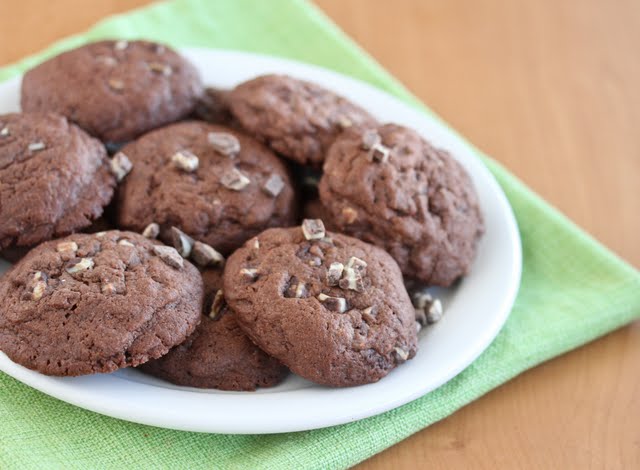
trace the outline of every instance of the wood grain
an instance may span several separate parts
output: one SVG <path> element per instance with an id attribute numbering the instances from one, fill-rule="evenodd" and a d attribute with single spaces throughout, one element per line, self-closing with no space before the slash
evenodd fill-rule
<path id="1" fill-rule="evenodd" d="M 640 63 L 636 49 L 640 41 L 640 2 L 619 0 L 605 3 L 597 0 L 540 0 L 533 2 L 503 0 L 396 0 L 389 2 L 366 0 L 319 0 L 318 5 L 349 34 L 440 115 L 474 143 L 502 163 L 563 212 L 636 267 L 640 265 L 640 85 Z M 434 467 L 445 468 L 640 468 L 640 323 L 635 323 L 587 346 L 531 370 L 446 419 L 361 464 L 362 469 Z M 90 9 L 85 0 L 2 0 L 0 65 L 37 51 L 57 39 L 84 29 L 102 17 L 148 3 L 143 0 L 92 0 Z"/>

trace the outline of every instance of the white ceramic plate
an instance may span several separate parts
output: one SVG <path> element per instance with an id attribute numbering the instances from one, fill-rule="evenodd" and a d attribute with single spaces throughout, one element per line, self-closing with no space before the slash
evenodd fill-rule
<path id="1" fill-rule="evenodd" d="M 477 189 L 487 228 L 471 273 L 456 289 L 437 292 L 443 298 L 446 314 L 440 322 L 420 332 L 420 350 L 416 357 L 392 372 L 378 383 L 351 388 L 333 389 L 316 385 L 292 375 L 280 386 L 255 392 L 227 392 L 178 387 L 144 375 L 133 369 L 125 369 L 115 373 L 73 378 L 57 378 L 45 376 L 15 364 L 0 352 L 0 369 L 26 384 L 54 397 L 99 413 L 135 422 L 181 430 L 224 433 L 272 433 L 313 429 L 351 422 L 390 410 L 417 398 L 447 382 L 475 360 L 494 338 L 508 317 L 519 286 L 521 267 L 521 247 L 515 219 L 505 196 L 493 177 L 468 146 L 439 122 L 369 85 L 325 69 L 278 58 L 231 51 L 196 49 L 184 49 L 184 53 L 198 66 L 206 83 L 221 87 L 229 87 L 257 75 L 272 72 L 287 74 L 317 82 L 348 97 L 368 110 L 383 122 L 394 122 L 413 127 L 438 146 L 448 149 L 469 172 Z M 20 78 L 0 84 L 0 113 L 18 110 Z M 0 260 L 0 274 L 9 265 Z"/>

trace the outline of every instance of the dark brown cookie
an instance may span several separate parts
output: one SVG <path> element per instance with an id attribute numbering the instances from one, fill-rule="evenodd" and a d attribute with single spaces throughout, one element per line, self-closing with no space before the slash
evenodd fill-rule
<path id="1" fill-rule="evenodd" d="M 106 142 L 126 142 L 154 128 L 179 120 L 192 112 L 202 91 L 202 84 L 197 70 L 188 61 L 166 46 L 146 41 L 120 41 L 95 42 L 61 54 L 37 66 L 25 74 L 22 83 L 21 104 L 24 111 L 50 111 L 64 115 L 90 133 Z"/>
<path id="2" fill-rule="evenodd" d="M 404 286 L 399 268 L 390 256 L 381 249 L 348 236 L 325 232 L 320 221 L 304 220 L 302 227 L 269 229 L 248 241 L 228 259 L 224 276 L 224 293 L 227 301 L 236 314 L 238 322 L 256 344 L 301 376 L 317 383 L 334 386 L 348 386 L 374 382 L 385 376 L 398 365 L 413 357 L 417 350 L 417 341 L 414 310 Z"/>
<path id="3" fill-rule="evenodd" d="M 367 130 L 354 130 L 343 134 L 329 150 L 319 188 L 320 196 L 330 227 L 385 248 L 398 263 L 404 275 L 429 284 L 449 286 L 461 276 L 467 273 L 475 256 L 477 242 L 483 231 L 483 222 L 475 190 L 468 175 L 461 165 L 446 152 L 435 148 L 411 129 L 390 124 Z"/>
<path id="4" fill-rule="evenodd" d="M 228 253 L 267 227 L 289 225 L 295 220 L 294 192 L 285 166 L 269 149 L 253 139 L 237 131 L 228 128 L 195 121 L 176 124 L 151 132 L 121 150 L 133 163 L 133 169 L 119 189 L 118 206 L 118 220 L 120 226 L 140 232 L 149 224 L 156 223 L 160 225 L 162 239 L 168 240 L 170 229 L 175 226 L 195 239 L 208 244 L 223 253 Z"/>
<path id="5" fill-rule="evenodd" d="M 16 246 L 30 246 L 86 227 L 102 214 L 104 208 L 112 198 L 116 181 L 110 170 L 110 163 L 103 145 L 61 116 L 50 114 L 0 114 L 0 249 Z"/>
<path id="6" fill-rule="evenodd" d="M 233 115 L 242 126 L 250 133 L 282 155 L 303 165 L 321 166 L 327 149 L 336 137 L 346 128 L 363 125 L 374 125 L 376 120 L 364 110 L 346 99 L 316 84 L 282 75 L 264 75 L 238 85 L 230 94 L 228 101 Z"/>
<path id="7" fill-rule="evenodd" d="M 259 349 L 246 335 L 238 325 L 234 314 L 225 303 L 222 288 L 222 271 L 210 269 L 203 273 L 206 296 L 205 304 L 205 313 L 200 324 L 192 335 L 184 342 L 159 359 L 144 364 L 141 369 L 148 373 L 178 385 L 239 391 L 252 391 L 259 387 L 270 387 L 279 383 L 287 375 L 287 370 L 282 364 Z"/>
<path id="8" fill-rule="evenodd" d="M 44 243 L 33 250 L 0 279 L 0 349 L 15 362 L 48 375 L 72 376 L 113 371 L 122 367 L 135 366 L 163 355 L 193 332 L 201 317 L 203 289 L 201 277 L 197 269 L 180 257 L 173 248 L 159 245 L 135 233 L 115 231 L 93 234 L 76 234 L 65 238 Z"/>

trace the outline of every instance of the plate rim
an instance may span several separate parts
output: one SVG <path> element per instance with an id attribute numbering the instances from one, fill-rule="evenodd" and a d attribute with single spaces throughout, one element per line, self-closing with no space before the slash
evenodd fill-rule
<path id="1" fill-rule="evenodd" d="M 501 208 L 501 216 L 505 218 L 509 240 L 513 242 L 511 246 L 511 278 L 501 302 L 495 309 L 500 312 L 474 345 L 457 359 L 456 366 L 451 368 L 448 374 L 433 382 L 427 387 L 415 387 L 412 391 L 351 413 L 342 413 L 338 416 L 328 413 L 303 421 L 268 423 L 197 423 L 182 416 L 168 412 L 161 417 L 140 409 L 133 414 L 129 406 L 122 406 L 108 401 L 109 397 L 91 390 L 83 390 L 80 394 L 72 381 L 80 378 L 65 378 L 49 377 L 23 367 L 10 361 L 6 355 L 0 351 L 0 370 L 29 386 L 55 398 L 91 411 L 132 422 L 171 429 L 200 432 L 212 432 L 246 434 L 265 434 L 308 430 L 348 423 L 383 413 L 412 401 L 440 387 L 455 377 L 475 361 L 490 345 L 498 334 L 508 318 L 518 292 L 522 273 L 522 246 L 516 219 L 505 194 L 495 178 L 478 156 L 470 144 L 436 115 L 424 112 L 382 89 L 354 77 L 317 65 L 277 56 L 226 49 L 187 47 L 178 50 L 188 57 L 210 54 L 233 57 L 243 56 L 245 60 L 268 61 L 275 71 L 283 65 L 281 73 L 290 73 L 291 69 L 305 70 L 324 76 L 334 76 L 379 97 L 384 96 L 386 100 L 391 100 L 418 119 L 431 121 L 459 145 L 466 147 L 474 163 L 474 172 L 479 172 L 484 182 L 491 186 L 492 192 Z M 246 402 L 248 407 L 257 395 L 245 392 L 231 393 L 238 402 Z M 360 387 L 343 389 L 319 388 L 324 394 L 334 395 L 342 391 L 357 391 Z M 0 83 L 1 89 L 21 79 L 22 73 Z M 263 393 L 261 401 L 272 401 L 277 393 L 270 397 L 268 393 Z M 162 388 L 161 396 L 175 390 Z M 133 387 L 147 388 L 143 383 Z M 106 402 L 100 402 L 101 398 L 107 398 Z"/>

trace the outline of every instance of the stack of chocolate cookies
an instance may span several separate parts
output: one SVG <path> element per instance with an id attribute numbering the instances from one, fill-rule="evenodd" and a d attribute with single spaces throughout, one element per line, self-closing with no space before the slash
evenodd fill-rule
<path id="1" fill-rule="evenodd" d="M 321 385 L 342 387 L 376 382 L 418 353 L 418 329 L 442 316 L 441 303 L 422 293 L 411 299 L 404 284 L 450 286 L 469 271 L 483 227 L 477 196 L 467 173 L 447 152 L 436 148 L 410 128 L 381 123 L 359 106 L 316 84 L 281 75 L 264 75 L 227 90 L 204 88 L 196 68 L 168 46 L 152 42 L 119 40 L 95 42 L 57 56 L 24 74 L 21 93 L 22 112 L 0 116 L 0 254 L 16 263 L 0 279 L 0 350 L 17 363 L 48 375 L 67 376 L 112 372 L 123 367 L 139 367 L 141 371 L 179 385 L 242 391 L 278 385 L 290 371 Z"/>

